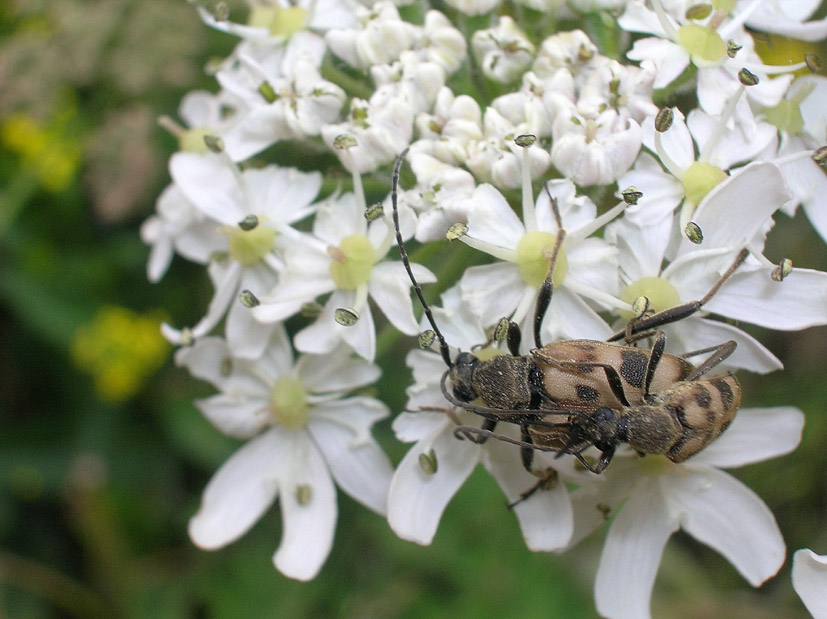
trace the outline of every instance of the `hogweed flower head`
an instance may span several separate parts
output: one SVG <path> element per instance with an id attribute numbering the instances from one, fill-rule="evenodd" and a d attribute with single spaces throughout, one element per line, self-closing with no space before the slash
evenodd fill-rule
<path id="1" fill-rule="evenodd" d="M 597 423 L 595 397 L 618 419 L 640 411 L 617 394 L 630 369 L 614 359 L 562 360 L 559 370 L 573 381 L 598 367 L 601 390 L 581 388 L 572 411 L 556 385 L 543 384 L 537 349 L 561 339 L 605 341 L 616 332 L 650 359 L 666 354 L 690 367 L 671 384 L 735 369 L 764 373 L 781 368 L 779 359 L 731 320 L 784 331 L 827 324 L 827 274 L 807 267 L 790 248 L 777 249 L 769 232 L 800 204 L 821 236 L 827 240 L 827 178 L 817 164 L 824 143 L 826 78 L 816 75 L 794 78 L 794 71 L 816 65 L 810 56 L 776 67 L 758 55 L 754 32 L 780 32 L 815 40 L 827 30 L 808 8 L 786 3 L 567 0 L 567 16 L 621 14 L 598 42 L 581 30 L 557 32 L 560 3 L 531 0 L 502 15 L 497 0 L 451 0 L 456 15 L 381 2 L 304 1 L 252 4 L 246 22 L 222 8 L 198 11 L 207 25 L 238 38 L 236 48 L 214 69 L 218 92 L 188 94 L 175 120 L 161 120 L 181 146 L 170 162 L 171 181 L 140 233 L 151 249 L 147 276 L 158 282 L 176 255 L 205 266 L 216 290 L 203 319 L 188 329 L 163 328 L 181 363 L 220 392 L 197 405 L 220 430 L 249 441 L 217 472 L 189 529 L 196 544 L 215 549 L 242 535 L 278 497 L 286 531 L 274 563 L 291 578 L 312 579 L 329 553 L 336 516 L 334 483 L 388 520 L 401 538 L 431 544 L 445 506 L 478 463 L 488 469 L 512 504 L 530 550 L 545 551 L 570 547 L 615 513 L 600 562 L 595 593 L 599 613 L 609 617 L 645 617 L 662 547 L 679 527 L 719 550 L 756 587 L 783 562 L 784 544 L 772 515 L 752 491 L 719 470 L 781 455 L 798 445 L 802 415 L 791 407 L 743 410 L 723 436 L 683 463 L 658 455 L 636 458 L 618 429 L 617 457 L 600 476 L 582 469 L 601 440 L 579 440 L 575 429 Z M 388 411 L 376 398 L 347 395 L 376 381 L 396 332 L 417 335 L 424 350 L 408 353 L 415 379 L 392 429 L 411 448 L 394 473 L 368 431 Z M 482 363 L 505 355 L 527 363 L 530 407 L 497 413 L 450 396 L 459 351 Z M 408 265 L 421 301 L 430 296 L 419 286 L 438 279 L 445 294 L 421 324 L 415 319 Z M 666 351 L 633 327 L 671 309 L 677 314 L 655 326 L 666 334 Z M 397 239 L 420 246 L 406 265 L 395 258 Z M 805 557 L 795 564 L 803 592 L 814 564 Z M 660 393 L 646 393 L 639 404 L 652 406 Z M 621 30 L 640 34 L 629 47 Z M 657 358 L 643 369 L 657 375 Z M 377 306 L 388 321 L 373 319 Z"/>

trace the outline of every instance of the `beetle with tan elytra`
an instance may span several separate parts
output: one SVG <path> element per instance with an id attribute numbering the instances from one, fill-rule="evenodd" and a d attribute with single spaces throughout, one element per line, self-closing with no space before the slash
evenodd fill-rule
<path id="1" fill-rule="evenodd" d="M 518 324 L 503 319 L 501 328 L 509 353 L 484 360 L 469 352 L 460 352 L 453 361 L 446 341 L 413 274 L 399 227 L 398 204 L 399 174 L 406 150 L 395 161 L 391 197 L 396 238 L 404 265 L 432 330 L 425 339 L 436 340 L 447 369 L 441 380 L 442 392 L 450 404 L 483 417 L 482 427 L 459 425 L 454 435 L 481 443 L 491 437 L 521 446 L 524 468 L 541 476 L 531 467 L 535 450 L 572 454 L 588 469 L 599 474 L 609 465 L 618 444 L 625 442 L 642 454 L 663 454 L 677 463 L 700 451 L 726 429 L 738 410 L 741 392 L 737 379 L 731 375 L 708 378 L 703 376 L 731 355 L 737 346 L 734 341 L 677 356 L 665 353 L 666 336 L 657 328 L 686 318 L 698 312 L 747 258 L 748 250 L 740 251 L 731 265 L 700 300 L 692 301 L 655 313 L 642 308 L 624 329 L 603 342 L 591 340 L 564 340 L 543 345 L 540 337 L 541 326 L 553 294 L 552 276 L 565 234 L 555 199 L 550 204 L 559 229 L 550 255 L 547 275 L 540 288 L 533 317 L 534 348 L 526 355 L 520 355 L 521 333 Z M 520 425 L 522 441 L 493 432 L 498 421 Z M 583 457 L 582 452 L 593 445 L 603 453 L 595 466 Z M 647 350 L 628 345 L 652 335 L 655 343 Z M 687 359 L 704 354 L 710 354 L 697 368 Z M 624 339 L 626 346 L 613 343 Z"/>

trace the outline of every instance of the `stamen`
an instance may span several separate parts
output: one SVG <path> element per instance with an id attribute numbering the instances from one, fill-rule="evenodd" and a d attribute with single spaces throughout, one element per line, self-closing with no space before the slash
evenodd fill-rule
<path id="1" fill-rule="evenodd" d="M 533 190 L 531 180 L 529 150 L 532 144 L 536 141 L 536 137 L 532 135 L 525 135 L 516 137 L 515 142 L 522 147 L 522 164 L 521 168 L 522 184 L 522 202 L 523 220 L 526 230 L 530 232 L 537 229 L 537 223 L 533 195 Z"/>
<path id="2" fill-rule="evenodd" d="M 628 205 L 625 201 L 621 201 L 616 206 L 587 224 L 575 230 L 568 233 L 568 239 L 573 243 L 585 239 L 609 222 L 621 214 L 626 209 Z"/>
<path id="3" fill-rule="evenodd" d="M 662 142 L 661 133 L 656 131 L 654 135 L 655 147 L 656 152 L 661 162 L 666 168 L 668 172 L 678 180 L 682 180 L 684 171 L 667 153 Z"/>
<path id="4" fill-rule="evenodd" d="M 730 98 L 718 119 L 715 129 L 711 131 L 709 141 L 701 148 L 698 161 L 709 161 L 712 153 L 717 146 L 721 137 L 725 134 L 727 124 L 733 115 L 738 101 L 744 93 L 745 89 L 744 85 L 739 85 L 737 92 Z"/>
<path id="5" fill-rule="evenodd" d="M 476 239 L 470 236 L 466 235 L 459 239 L 468 246 L 488 254 L 503 261 L 516 263 L 517 259 L 517 255 L 516 251 L 494 245 L 490 243 Z"/>
<path id="6" fill-rule="evenodd" d="M 593 300 L 610 309 L 615 309 L 628 312 L 633 312 L 632 305 L 612 295 L 574 280 L 568 280 L 565 286 L 575 293 Z"/>
<path id="7" fill-rule="evenodd" d="M 660 0 L 653 0 L 652 3 L 654 11 L 662 28 L 663 28 L 668 38 L 673 41 L 678 41 L 678 32 L 665 11 Z"/>

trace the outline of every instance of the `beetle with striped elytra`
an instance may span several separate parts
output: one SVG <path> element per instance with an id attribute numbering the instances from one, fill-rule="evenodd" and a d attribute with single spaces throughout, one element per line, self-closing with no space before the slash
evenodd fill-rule
<path id="1" fill-rule="evenodd" d="M 607 468 L 619 443 L 627 443 L 641 454 L 661 454 L 678 463 L 703 449 L 727 428 L 739 408 L 741 391 L 735 376 L 704 377 L 735 351 L 735 341 L 677 356 L 665 352 L 666 338 L 660 327 L 687 318 L 700 310 L 745 260 L 749 253 L 744 249 L 703 297 L 656 313 L 643 311 L 605 342 L 590 340 L 564 340 L 543 345 L 539 332 L 553 293 L 552 275 L 565 233 L 555 201 L 551 200 L 559 231 L 550 254 L 548 273 L 539 290 L 533 320 L 534 347 L 527 355 L 520 355 L 521 332 L 517 324 L 506 321 L 504 330 L 508 352 L 483 361 L 471 352 L 461 352 L 452 360 L 447 343 L 414 276 L 399 227 L 398 204 L 399 174 L 405 151 L 395 161 L 391 197 L 396 238 L 403 261 L 447 368 L 440 383 L 443 395 L 453 406 L 477 414 L 483 419 L 482 427 L 459 425 L 454 435 L 481 443 L 490 437 L 520 445 L 524 468 L 536 474 L 532 465 L 535 450 L 572 454 L 589 470 L 598 474 Z M 522 441 L 493 432 L 499 421 L 520 425 Z M 592 445 L 602 452 L 596 466 L 585 459 L 582 453 Z M 655 337 L 650 350 L 630 346 L 637 340 Z M 704 354 L 710 355 L 696 367 L 687 359 Z M 626 345 L 615 344 L 622 339 Z"/>

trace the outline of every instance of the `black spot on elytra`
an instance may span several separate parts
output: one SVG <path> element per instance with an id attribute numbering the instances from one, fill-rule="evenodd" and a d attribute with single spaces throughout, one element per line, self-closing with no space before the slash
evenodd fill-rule
<path id="1" fill-rule="evenodd" d="M 648 358 L 646 354 L 641 351 L 627 348 L 621 350 L 622 362 L 619 369 L 620 375 L 632 386 L 639 388 L 643 386 Z"/>
<path id="2" fill-rule="evenodd" d="M 581 385 L 576 385 L 577 394 L 579 399 L 585 402 L 593 402 L 599 400 L 599 392 L 595 389 L 587 385 Z"/>
<path id="3" fill-rule="evenodd" d="M 665 410 L 677 420 L 684 427 L 688 427 L 685 414 L 685 409 L 681 406 L 676 406 L 668 404 L 664 404 Z"/>
<path id="4" fill-rule="evenodd" d="M 731 424 L 731 420 L 728 420 L 721 424 L 720 430 L 719 428 L 719 433 L 723 433 L 729 426 Z"/>
<path id="5" fill-rule="evenodd" d="M 728 383 L 722 378 L 717 378 L 709 381 L 720 393 L 725 410 L 731 409 L 734 403 L 734 395 L 732 390 Z"/>
<path id="6" fill-rule="evenodd" d="M 708 409 L 711 407 L 711 397 L 709 391 L 702 385 L 698 384 L 693 387 L 693 393 L 695 401 L 701 408 Z"/>

